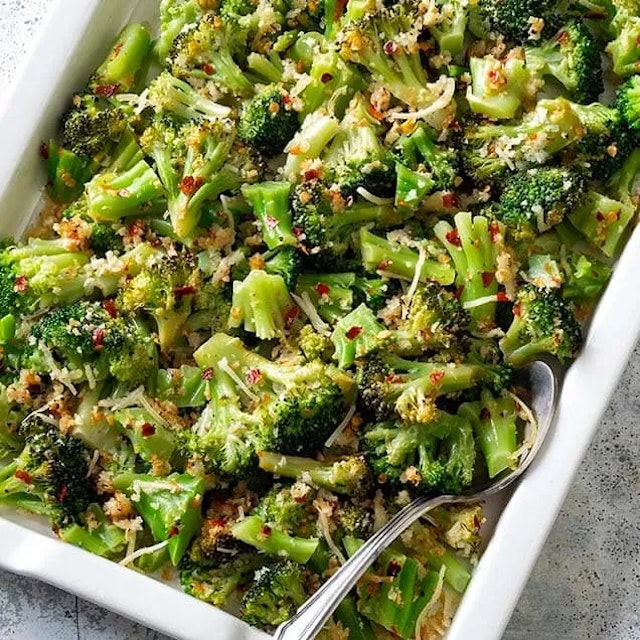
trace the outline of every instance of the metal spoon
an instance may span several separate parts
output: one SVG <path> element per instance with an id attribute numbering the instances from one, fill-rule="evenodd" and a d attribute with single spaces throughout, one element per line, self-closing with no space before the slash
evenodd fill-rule
<path id="1" fill-rule="evenodd" d="M 435 497 L 418 497 L 396 514 L 363 545 L 314 595 L 301 606 L 293 617 L 279 626 L 273 640 L 311 640 L 319 633 L 336 608 L 380 554 L 405 530 L 427 512 L 439 506 L 477 502 L 502 490 L 513 483 L 529 466 L 540 449 L 552 423 L 559 391 L 559 380 L 552 366 L 542 361 L 535 361 L 518 370 L 518 376 L 525 379 L 523 386 L 531 393 L 530 405 L 539 426 L 533 444 L 521 460 L 517 468 L 504 475 L 499 476 L 481 487 L 474 487 L 472 493 L 457 496 L 443 495 Z"/>

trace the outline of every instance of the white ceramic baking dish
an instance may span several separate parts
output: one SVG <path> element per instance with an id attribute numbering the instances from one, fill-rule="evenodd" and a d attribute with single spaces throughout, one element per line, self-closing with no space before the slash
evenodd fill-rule
<path id="1" fill-rule="evenodd" d="M 640 295 L 634 291 L 640 266 L 640 232 L 631 238 L 593 320 L 584 349 L 566 377 L 554 429 L 538 459 L 512 494 L 488 506 L 487 547 L 449 631 L 448 640 L 494 640 L 500 637 L 566 495 L 575 474 L 640 333 Z M 52 7 L 41 36 L 21 70 L 9 96 L 0 105 L 0 235 L 20 235 L 28 226 L 38 205 L 45 174 L 38 153 L 40 143 L 52 135 L 73 91 L 81 88 L 122 25 L 131 20 L 154 20 L 159 0 L 59 0 Z M 16 573 L 44 580 L 169 635 L 186 640 L 255 640 L 268 637 L 229 615 L 184 594 L 177 589 L 56 540 L 41 522 L 4 511 L 0 520 L 0 566 Z"/>

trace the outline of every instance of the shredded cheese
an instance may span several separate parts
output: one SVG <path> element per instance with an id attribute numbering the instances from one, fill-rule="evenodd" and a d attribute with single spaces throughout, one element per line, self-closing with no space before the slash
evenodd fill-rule
<path id="1" fill-rule="evenodd" d="M 347 427 L 356 411 L 356 406 L 352 405 L 349 409 L 347 413 L 344 418 L 338 426 L 334 431 L 327 439 L 325 443 L 325 447 L 331 447 L 345 428 Z"/>
<path id="2" fill-rule="evenodd" d="M 227 358 L 222 358 L 217 364 L 220 370 L 227 374 L 250 399 L 256 402 L 259 400 L 259 396 L 252 392 L 242 379 L 238 375 L 229 364 Z"/>
<path id="3" fill-rule="evenodd" d="M 467 301 L 462 304 L 463 308 L 467 310 L 481 306 L 487 304 L 498 302 L 498 295 L 492 295 L 481 297 L 474 300 Z"/>
<path id="4" fill-rule="evenodd" d="M 423 246 L 421 244 L 419 250 L 419 255 L 411 284 L 407 293 L 403 300 L 404 305 L 402 317 L 406 318 L 410 307 L 411 301 L 417 290 L 420 280 L 423 268 L 427 258 L 426 252 Z"/>
<path id="5" fill-rule="evenodd" d="M 165 540 L 157 544 L 139 549 L 128 555 L 118 563 L 122 566 L 126 566 L 140 557 L 146 555 L 153 553 L 160 550 L 164 548 L 169 544 L 169 540 Z"/>
<path id="6" fill-rule="evenodd" d="M 318 520 L 321 530 L 321 532 L 331 552 L 335 555 L 341 565 L 345 564 L 346 560 L 344 556 L 331 537 L 329 524 L 325 513 L 316 504 L 316 509 L 318 513 Z"/>
<path id="7" fill-rule="evenodd" d="M 505 392 L 515 401 L 528 423 L 528 429 L 526 430 L 524 442 L 520 448 L 516 450 L 513 454 L 514 461 L 525 457 L 529 451 L 533 448 L 536 440 L 538 429 L 538 425 L 537 420 L 533 412 L 525 402 L 515 394 L 509 391 Z"/>
<path id="8" fill-rule="evenodd" d="M 442 88 L 441 94 L 432 104 L 425 108 L 414 112 L 392 112 L 389 117 L 393 120 L 423 119 L 432 114 L 447 107 L 451 101 L 454 95 L 456 87 L 456 83 L 454 78 L 441 77 L 435 84 L 440 84 Z"/>
<path id="9" fill-rule="evenodd" d="M 330 335 L 330 326 L 322 320 L 312 302 L 306 290 L 301 296 L 292 293 L 291 296 L 298 305 L 307 316 L 313 327 L 317 332 L 323 335 Z"/>
<path id="10" fill-rule="evenodd" d="M 393 198 L 384 198 L 376 196 L 367 190 L 363 187 L 358 187 L 356 191 L 360 195 L 365 199 L 374 204 L 382 206 L 391 204 L 395 203 Z"/>

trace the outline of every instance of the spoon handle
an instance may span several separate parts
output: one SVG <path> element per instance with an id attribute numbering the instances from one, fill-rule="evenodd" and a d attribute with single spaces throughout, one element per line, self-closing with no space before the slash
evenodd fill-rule
<path id="1" fill-rule="evenodd" d="M 433 498 L 420 497 L 415 499 L 394 516 L 367 541 L 316 593 L 299 608 L 295 616 L 278 627 L 273 640 L 311 640 L 317 635 L 340 603 L 380 554 L 404 531 L 425 513 L 443 504 L 469 501 L 468 497 L 437 496 Z"/>

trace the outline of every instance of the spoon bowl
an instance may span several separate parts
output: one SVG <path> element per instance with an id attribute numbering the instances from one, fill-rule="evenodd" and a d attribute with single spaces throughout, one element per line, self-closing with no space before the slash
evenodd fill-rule
<path id="1" fill-rule="evenodd" d="M 506 488 L 522 475 L 534 460 L 543 444 L 552 424 L 559 394 L 560 379 L 556 372 L 556 365 L 539 359 L 517 370 L 517 379 L 530 395 L 529 405 L 537 423 L 529 426 L 530 448 L 521 456 L 518 466 L 479 486 L 474 487 L 467 493 L 460 495 L 418 496 L 396 514 L 382 527 L 309 599 L 303 604 L 292 618 L 278 627 L 274 636 L 274 640 L 311 640 L 319 633 L 336 608 L 380 554 L 407 528 L 430 510 L 440 506 L 478 502 Z"/>

